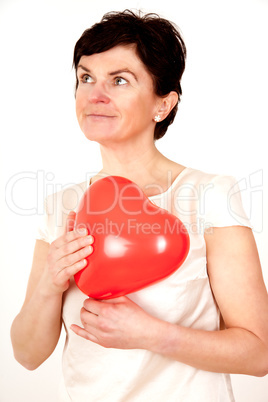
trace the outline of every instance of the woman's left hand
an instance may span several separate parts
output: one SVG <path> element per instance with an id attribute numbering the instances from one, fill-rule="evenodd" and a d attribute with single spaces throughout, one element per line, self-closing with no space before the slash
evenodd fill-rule
<path id="1" fill-rule="evenodd" d="M 149 315 L 140 307 L 126 296 L 122 296 L 114 299 L 100 301 L 93 299 L 86 299 L 81 310 L 81 320 L 83 328 L 73 324 L 71 328 L 76 334 L 84 338 L 107 348 L 132 349 L 153 349 L 158 337 L 165 331 L 165 322 Z"/>

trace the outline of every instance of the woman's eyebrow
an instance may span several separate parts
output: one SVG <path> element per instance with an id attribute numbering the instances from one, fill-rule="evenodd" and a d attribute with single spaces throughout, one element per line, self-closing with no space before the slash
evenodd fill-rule
<path id="1" fill-rule="evenodd" d="M 90 73 L 90 70 L 85 67 L 81 64 L 80 63 L 77 67 L 77 70 L 80 68 L 89 73 Z"/>
<path id="2" fill-rule="evenodd" d="M 112 72 L 108 74 L 112 76 L 115 75 L 117 75 L 123 73 L 128 73 L 132 75 L 137 82 L 138 82 L 138 79 L 135 73 L 127 68 L 122 68 L 124 69 L 120 69 Z"/>
<path id="3" fill-rule="evenodd" d="M 110 72 L 109 75 L 112 76 L 117 75 L 123 73 L 128 73 L 132 75 L 137 82 L 138 82 L 138 79 L 135 73 L 127 68 L 123 68 L 118 70 Z M 87 73 L 91 73 L 91 71 L 86 67 L 81 64 L 80 63 L 77 67 L 77 71 L 80 68 L 87 72 Z"/>

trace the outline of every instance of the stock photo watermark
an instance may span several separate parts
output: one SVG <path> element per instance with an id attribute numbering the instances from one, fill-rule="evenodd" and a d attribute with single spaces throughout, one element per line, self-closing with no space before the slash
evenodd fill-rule
<path id="1" fill-rule="evenodd" d="M 85 190 L 82 186 L 70 183 L 64 185 L 55 182 L 55 174 L 39 170 L 35 172 L 26 171 L 17 173 L 10 177 L 6 184 L 6 190 L 5 194 L 7 207 L 15 214 L 23 216 L 44 215 L 45 211 L 45 200 L 47 196 L 56 193 L 60 195 L 59 202 L 53 204 L 50 213 L 58 215 L 57 226 L 63 226 L 62 213 L 68 214 L 69 206 L 65 199 L 66 194 L 72 192 L 73 209 L 77 208 Z M 213 198 L 212 194 L 216 188 L 213 181 L 195 185 L 185 182 L 177 186 L 171 197 L 169 192 L 153 184 L 147 187 L 157 187 L 157 191 L 165 196 L 159 198 L 160 208 L 169 211 L 181 219 L 188 231 L 194 233 L 202 227 L 202 231 L 206 229 L 209 224 L 206 220 L 207 209 L 215 207 L 217 210 L 217 205 L 211 205 Z M 223 207 L 238 225 L 243 223 L 246 216 L 253 224 L 253 231 L 260 234 L 263 229 L 263 170 L 260 169 L 237 181 L 228 189 Z M 157 213 L 147 208 L 148 204 L 142 203 L 142 210 L 132 211 L 128 210 L 128 198 L 124 191 L 119 192 L 114 183 L 114 201 L 105 211 L 100 211 L 101 214 L 107 213 L 117 204 L 120 208 L 130 218 L 123 225 L 128 225 L 128 231 L 136 229 L 137 235 L 139 231 L 155 233 L 159 230 L 157 219 L 152 224 L 140 224 L 138 220 L 133 219 L 133 215 L 138 215 L 142 212 L 149 215 Z M 119 235 L 122 230 L 122 224 L 115 222 L 108 218 L 104 223 L 99 224 L 96 217 L 95 227 L 90 230 L 99 231 L 107 231 Z M 241 195 L 245 211 L 245 216 L 237 206 Z M 85 183 L 89 184 L 92 176 L 96 175 L 96 171 L 86 174 Z M 95 211 L 91 211 L 88 204 L 88 214 L 99 215 Z M 30 189 L 28 197 L 24 192 L 24 188 Z M 173 228 L 166 226 L 166 229 L 172 233 Z M 136 199 L 141 198 L 140 194 L 136 194 Z M 172 183 L 170 178 L 170 187 Z"/>

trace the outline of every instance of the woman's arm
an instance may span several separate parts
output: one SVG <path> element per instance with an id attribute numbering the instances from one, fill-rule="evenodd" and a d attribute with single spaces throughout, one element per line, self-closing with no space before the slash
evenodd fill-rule
<path id="1" fill-rule="evenodd" d="M 60 293 L 53 296 L 46 295 L 41 286 L 39 286 L 40 279 L 45 266 L 49 248 L 49 244 L 37 239 L 34 253 L 32 269 L 27 290 L 26 299 L 20 312 L 15 319 L 11 328 L 11 337 L 15 358 L 25 367 L 30 370 L 37 368 L 42 362 L 48 358 L 55 348 L 59 338 L 61 330 L 61 310 L 62 296 Z"/>
<path id="2" fill-rule="evenodd" d="M 67 232 L 50 245 L 42 240 L 37 240 L 34 252 L 33 263 L 28 285 L 25 301 L 21 310 L 13 322 L 11 330 L 11 336 L 15 358 L 24 366 L 30 370 L 37 368 L 43 361 L 47 359 L 56 347 L 61 331 L 61 321 L 62 299 L 63 292 L 68 289 L 70 277 L 85 266 L 85 262 L 84 258 L 92 252 L 91 245 L 93 241 L 92 236 L 86 236 L 87 233 L 79 233 L 72 230 Z M 73 221 L 73 215 L 69 215 L 70 217 L 66 225 L 70 227 L 70 219 Z"/>
<path id="3" fill-rule="evenodd" d="M 168 341 L 164 346 L 166 355 L 182 361 L 187 364 L 209 371 L 246 374 L 258 376 L 262 376 L 268 374 L 268 297 L 262 275 L 257 249 L 252 232 L 249 228 L 236 226 L 238 227 L 214 228 L 212 234 L 206 234 L 208 272 L 213 293 L 222 315 L 226 329 L 218 332 L 209 332 L 178 327 L 170 331 Z"/>
<path id="4" fill-rule="evenodd" d="M 178 327 L 174 332 L 170 331 L 169 343 L 167 341 L 165 354 L 199 368 L 210 371 L 245 374 L 259 376 L 268 374 L 268 297 L 262 275 L 256 244 L 251 229 L 243 227 L 229 227 L 227 228 L 214 228 L 213 233 L 206 236 L 208 272 L 213 293 L 222 315 L 226 329 L 218 332 L 209 332 Z M 176 343 L 178 347 L 176 352 Z"/>
<path id="5" fill-rule="evenodd" d="M 268 298 L 262 275 L 258 254 L 253 235 L 249 228 L 241 227 L 229 227 L 227 228 L 214 228 L 213 233 L 206 236 L 208 272 L 213 293 L 225 323 L 226 329 L 219 331 L 207 331 L 183 327 L 165 322 L 150 316 L 126 297 L 107 302 L 101 302 L 88 299 L 84 302 L 84 307 L 81 312 L 81 317 L 84 329 L 72 325 L 73 330 L 79 335 L 107 347 L 128 348 L 140 348 L 147 349 L 165 356 L 206 371 L 248 374 L 258 376 L 262 376 L 268 374 Z"/>

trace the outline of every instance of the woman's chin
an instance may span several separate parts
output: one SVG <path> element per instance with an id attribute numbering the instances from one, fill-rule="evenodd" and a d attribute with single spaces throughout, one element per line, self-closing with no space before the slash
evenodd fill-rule
<path id="1" fill-rule="evenodd" d="M 85 137 L 90 141 L 96 142 L 100 144 L 101 145 L 110 144 L 118 141 L 118 138 L 114 138 L 116 137 L 110 134 L 112 133 L 107 134 L 101 133 L 94 133 L 90 132 L 92 133 L 84 133 Z"/>

